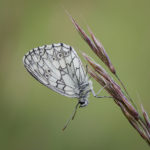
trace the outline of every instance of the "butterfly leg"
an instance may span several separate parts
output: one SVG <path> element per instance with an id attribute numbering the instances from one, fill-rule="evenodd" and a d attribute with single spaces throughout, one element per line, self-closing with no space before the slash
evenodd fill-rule
<path id="1" fill-rule="evenodd" d="M 106 85 L 100 89 L 97 93 L 97 95 L 93 89 L 91 89 L 91 91 L 94 97 L 99 98 L 114 98 L 111 96 L 98 96 L 98 94 L 108 85 Z"/>

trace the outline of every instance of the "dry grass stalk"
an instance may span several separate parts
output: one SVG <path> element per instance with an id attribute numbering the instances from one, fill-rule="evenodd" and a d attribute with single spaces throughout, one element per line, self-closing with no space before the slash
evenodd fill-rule
<path id="1" fill-rule="evenodd" d="M 98 64 L 93 61 L 89 56 L 84 53 L 82 53 L 84 58 L 85 58 L 90 65 L 91 67 L 88 67 L 88 73 L 103 87 L 105 86 L 104 90 L 105 89 L 108 93 L 110 95 L 113 97 L 115 103 L 119 106 L 122 111 L 124 115 L 130 123 L 137 131 L 146 142 L 150 145 L 150 123 L 149 118 L 147 114 L 142 105 L 141 104 L 142 116 L 141 117 L 137 110 L 136 106 L 133 102 L 126 89 L 124 85 L 119 78 L 116 73 L 116 71 L 109 58 L 103 46 L 97 39 L 93 33 L 89 28 L 89 30 L 92 40 L 87 35 L 84 31 L 76 22 L 73 18 L 69 15 L 72 22 L 77 30 L 81 36 L 89 46 L 91 49 L 101 60 L 115 76 L 121 84 L 123 88 L 123 89 L 117 84 L 105 70 L 104 68 L 103 68 Z M 126 94 L 126 95 L 124 94 L 125 92 Z M 123 91 L 124 89 L 124 93 Z"/>

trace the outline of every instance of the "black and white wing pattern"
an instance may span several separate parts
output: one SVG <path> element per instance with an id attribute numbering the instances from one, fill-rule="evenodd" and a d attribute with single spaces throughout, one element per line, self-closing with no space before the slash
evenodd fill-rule
<path id="1" fill-rule="evenodd" d="M 32 76 L 44 85 L 53 90 L 65 96 L 72 97 L 80 98 L 79 93 L 80 95 L 80 85 L 88 83 L 88 78 L 79 57 L 75 51 L 71 46 L 62 43 L 58 43 L 58 44 L 47 45 L 30 50 L 23 58 L 23 62 L 25 67 Z"/>

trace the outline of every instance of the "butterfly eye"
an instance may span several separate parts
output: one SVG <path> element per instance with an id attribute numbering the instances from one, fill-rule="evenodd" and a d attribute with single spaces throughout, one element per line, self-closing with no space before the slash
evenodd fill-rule
<path id="1" fill-rule="evenodd" d="M 52 59 L 55 60 L 56 60 L 54 56 Z"/>
<path id="2" fill-rule="evenodd" d="M 50 73 L 50 70 L 47 71 Z"/>

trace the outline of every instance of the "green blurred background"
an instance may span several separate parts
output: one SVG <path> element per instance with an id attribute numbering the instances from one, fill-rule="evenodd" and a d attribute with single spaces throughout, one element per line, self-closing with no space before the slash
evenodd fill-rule
<path id="1" fill-rule="evenodd" d="M 0 90 L 0 149 L 5 150 L 64 150 L 68 149 L 75 150 L 81 150 L 102 149 L 107 150 L 111 149 L 120 150 L 134 150 L 149 150 L 148 146 L 131 126 L 122 114 L 119 108 L 115 105 L 113 101 L 109 99 L 96 99 L 91 95 L 89 99 L 90 103 L 86 108 L 79 109 L 76 118 L 71 123 L 64 133 L 61 129 L 71 114 L 76 103 L 76 99 L 67 98 L 56 93 L 45 87 L 36 81 L 26 70 L 23 65 L 22 60 L 23 55 L 33 48 L 47 44 L 62 42 L 73 46 L 77 51 L 82 50 L 92 57 L 98 62 L 102 64 L 90 50 L 83 40 L 79 36 L 65 12 L 63 8 L 67 9 L 80 25 L 87 31 L 86 26 L 89 25 L 90 27 L 103 44 L 109 55 L 120 77 L 128 88 L 128 90 L 138 105 L 140 102 L 137 97 L 137 92 L 140 96 L 143 104 L 146 110 L 150 113 L 150 98 L 149 94 L 150 88 L 150 25 L 150 0 L 106 0 L 43 0 L 0 0 L 0 79 L 1 83 Z M 98 91 L 100 87 L 94 80 L 94 91 Z M 107 95 L 103 91 L 102 95 Z"/>

